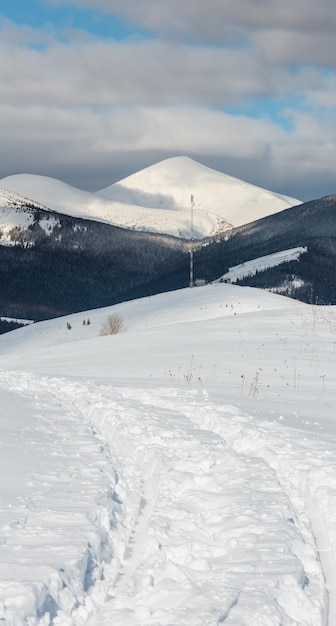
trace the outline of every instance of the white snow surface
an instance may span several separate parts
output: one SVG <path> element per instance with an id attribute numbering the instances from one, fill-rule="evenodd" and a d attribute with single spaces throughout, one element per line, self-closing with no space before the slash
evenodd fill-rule
<path id="1" fill-rule="evenodd" d="M 202 165 L 187 157 L 174 157 L 158 163 L 95 193 L 84 191 L 52 178 L 28 174 L 13 175 L 0 180 L 0 186 L 33 199 L 55 211 L 77 217 L 97 220 L 127 228 L 158 233 L 162 233 L 185 238 L 191 238 L 191 196 L 194 195 L 193 220 L 193 236 L 197 239 L 201 239 L 221 231 L 253 221 L 295 205 L 302 204 L 299 200 L 268 191 Z"/>
<path id="2" fill-rule="evenodd" d="M 23 210 L 22 208 L 24 204 L 24 198 L 14 193 L 12 193 L 0 187 L 0 245 L 12 245 L 10 234 L 11 229 L 22 228 L 26 229 L 34 220 L 34 215 L 32 209 L 27 209 Z"/>
<path id="3" fill-rule="evenodd" d="M 50 212 L 50 209 L 36 201 L 33 201 L 26 197 L 19 194 L 0 187 L 0 245 L 12 246 L 17 244 L 17 239 L 12 236 L 15 230 L 19 235 L 21 230 L 24 231 L 34 222 L 35 213 L 34 208 L 41 209 L 46 212 L 43 218 L 39 220 L 40 227 L 44 229 L 47 234 L 51 232 L 56 225 L 56 221 Z M 34 206 L 29 206 L 32 202 Z"/>
<path id="4" fill-rule="evenodd" d="M 336 384 L 336 307 L 314 307 L 256 289 L 215 284 L 169 293 L 39 323 L 0 336 L 0 496 L 0 622 L 10 626 L 198 626 L 226 624 L 230 626 L 331 626 L 336 623 L 336 462 L 335 394 Z M 119 314 L 125 323 L 124 331 L 111 337 L 98 335 L 109 314 Z"/>
<path id="5" fill-rule="evenodd" d="M 35 321 L 21 318 L 16 318 L 0 316 L 0 320 L 4 321 L 13 322 L 14 322 L 25 325 L 35 323 L 33 322 Z"/>
<path id="6" fill-rule="evenodd" d="M 143 206 L 177 210 L 184 209 L 190 220 L 191 196 L 194 196 L 194 220 L 198 220 L 198 214 L 211 215 L 223 221 L 230 227 L 234 227 L 251 222 L 294 205 L 301 204 L 298 200 L 263 189 L 207 167 L 187 157 L 174 157 L 144 169 L 98 192 L 103 197 Z"/>
<path id="7" fill-rule="evenodd" d="M 259 272 L 279 265 L 289 261 L 298 260 L 303 253 L 307 252 L 307 247 L 297 247 L 291 249 L 285 250 L 260 257 L 250 260 L 238 265 L 229 268 L 228 272 L 223 275 L 219 280 L 229 280 L 234 283 L 234 282 L 247 276 L 252 276 Z"/>

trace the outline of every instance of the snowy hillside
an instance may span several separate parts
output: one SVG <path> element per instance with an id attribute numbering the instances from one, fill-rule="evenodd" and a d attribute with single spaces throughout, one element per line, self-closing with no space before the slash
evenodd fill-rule
<path id="1" fill-rule="evenodd" d="M 196 626 L 225 624 L 244 626 L 321 626 L 336 624 L 336 437 L 334 413 L 336 380 L 336 307 L 315 307 L 259 290 L 215 283 L 201 288 L 187 289 L 31 325 L 0 337 L 0 490 L 0 619 L 8 626 Z M 120 315 L 125 329 L 115 336 L 98 335 L 109 314 Z"/>
<path id="2" fill-rule="evenodd" d="M 301 255 L 307 251 L 307 248 L 302 247 L 298 247 L 287 250 L 285 250 L 251 260 L 229 268 L 229 271 L 222 276 L 219 280 L 222 281 L 229 281 L 233 283 L 242 278 L 247 276 L 251 276 L 268 268 L 275 267 L 289 261 L 298 260 Z"/>
<path id="3" fill-rule="evenodd" d="M 214 219 L 214 228 L 217 221 L 219 229 L 222 223 L 222 231 L 227 226 L 234 227 L 251 222 L 294 205 L 301 204 L 298 200 L 277 194 L 250 184 L 207 167 L 187 157 L 175 157 L 163 161 L 145 169 L 117 183 L 98 192 L 102 197 L 136 205 L 159 209 L 168 209 L 185 212 L 187 224 L 190 219 L 190 213 L 191 195 L 193 195 L 195 207 L 194 215 L 195 223 L 202 218 Z"/>
<path id="4" fill-rule="evenodd" d="M 54 211 L 75 217 L 91 219 L 106 222 L 113 222 L 113 213 L 116 209 L 112 203 L 107 202 L 91 193 L 80 190 L 60 181 L 49 177 L 26 174 L 9 176 L 0 181 L 0 185 L 11 191 L 32 199 Z"/>
<path id="5" fill-rule="evenodd" d="M 176 157 L 158 163 L 96 193 L 91 193 L 77 189 L 52 178 L 26 174 L 10 176 L 0 180 L 0 186 L 33 199 L 47 206 L 52 210 L 73 216 L 97 220 L 132 229 L 161 233 L 187 238 L 191 236 L 190 216 L 191 202 L 191 195 L 194 194 L 194 238 L 201 239 L 231 227 L 241 225 L 280 211 L 291 206 L 301 203 L 297 200 L 267 191 L 206 167 L 186 157 Z"/>
<path id="6" fill-rule="evenodd" d="M 35 210 L 41 208 L 46 209 L 37 203 L 33 203 L 19 194 L 11 192 L 5 189 L 0 187 L 0 245 L 12 245 L 14 237 L 11 237 L 11 232 L 14 229 L 27 229 L 34 221 Z"/>

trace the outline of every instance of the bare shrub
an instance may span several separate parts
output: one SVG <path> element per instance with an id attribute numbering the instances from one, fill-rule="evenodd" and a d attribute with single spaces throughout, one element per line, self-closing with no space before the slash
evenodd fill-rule
<path id="1" fill-rule="evenodd" d="M 99 334 L 102 336 L 113 335 L 118 333 L 125 329 L 124 323 L 121 317 L 117 313 L 112 315 L 108 316 L 101 329 Z"/>

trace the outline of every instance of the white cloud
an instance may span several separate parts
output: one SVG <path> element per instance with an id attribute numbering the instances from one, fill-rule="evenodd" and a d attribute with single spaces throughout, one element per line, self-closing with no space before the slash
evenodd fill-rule
<path id="1" fill-rule="evenodd" d="M 336 39 L 334 33 L 327 31 L 303 32 L 274 28 L 274 29 L 256 33 L 253 38 L 255 49 L 261 56 L 268 59 L 269 64 L 300 65 L 310 65 L 320 67 L 336 67 Z"/>
<path id="2" fill-rule="evenodd" d="M 13 103 L 19 102 L 52 104 L 56 103 L 101 106 L 115 104 L 163 104 L 196 103 L 211 106 L 224 106 L 242 102 L 247 98 L 283 96 L 297 90 L 322 89 L 324 83 L 317 69 L 301 69 L 294 74 L 279 66 L 272 66 L 268 59 L 248 50 L 234 49 L 202 48 L 153 40 L 129 43 L 107 42 L 91 38 L 71 43 L 54 42 L 44 49 L 20 46 L 4 42 L 0 44 L 1 63 L 0 78 L 2 89 L 2 101 Z"/>
<path id="3" fill-rule="evenodd" d="M 174 154 L 186 154 L 193 155 L 206 164 L 211 156 L 211 166 L 221 162 L 234 162 L 236 167 L 228 173 L 239 176 L 239 162 L 244 169 L 247 163 L 254 163 L 241 177 L 271 189 L 287 192 L 297 183 L 314 186 L 322 171 L 333 179 L 336 154 L 336 128 L 324 125 L 310 116 L 301 116 L 295 112 L 290 113 L 294 129 L 290 134 L 271 121 L 254 120 L 244 116 L 231 116 L 218 111 L 211 111 L 195 107 L 113 107 L 105 110 L 103 115 L 91 109 L 64 109 L 60 107 L 23 107 L 19 115 L 8 107 L 0 105 L 0 130 L 2 138 L 2 150 L 9 154 L 13 151 L 17 156 L 16 172 L 21 171 L 18 146 L 25 145 L 24 159 L 30 154 L 30 162 L 41 173 L 56 176 L 60 170 L 70 172 L 74 164 L 85 164 L 85 168 L 90 169 L 92 181 L 105 160 L 106 178 L 103 184 L 113 182 L 111 168 L 122 154 L 129 155 L 124 175 L 147 165 L 145 154 L 159 154 L 158 160 Z M 77 185 L 86 187 L 86 176 L 83 169 L 83 183 Z M 138 164 L 141 160 L 136 156 L 142 154 L 142 166 Z M 291 191 L 291 195 L 303 195 Z"/>
<path id="4" fill-rule="evenodd" d="M 162 158 L 176 154 L 188 154 L 210 165 L 269 188 L 300 197 L 306 196 L 305 190 L 309 185 L 317 189 L 321 180 L 331 194 L 334 177 L 332 167 L 336 154 L 336 133 L 333 112 L 336 102 L 336 79 L 333 67 L 336 57 L 333 29 L 336 24 L 334 1 L 299 0 L 278 2 L 267 0 L 212 0 L 206 3 L 195 0 L 160 0 L 124 1 L 82 0 L 77 5 L 101 9 L 129 17 L 156 33 L 156 38 L 121 41 L 102 39 L 79 30 L 58 34 L 55 25 L 42 31 L 2 21 L 0 45 L 0 82 L 1 86 L 0 123 L 1 138 L 0 157 L 6 168 L 0 175 L 29 170 L 65 178 L 81 186 L 100 187 Z M 277 117 L 268 111 L 263 99 L 277 104 Z M 235 109 L 245 111 L 245 115 L 230 115 L 224 111 Z M 291 130 L 280 125 L 281 114 L 289 121 Z M 296 110 L 285 103 L 300 102 Z M 249 105 L 254 109 L 254 116 L 248 116 Z M 64 0 L 63 4 L 76 4 L 75 0 Z M 83 173 L 81 183 L 79 171 L 81 166 Z"/>
<path id="5" fill-rule="evenodd" d="M 126 0 L 60 0 L 48 0 L 52 5 L 66 5 L 90 8 L 96 11 L 100 10 L 125 17 L 141 26 L 161 34 L 179 35 L 184 38 L 189 35 L 200 41 L 222 41 L 230 36 L 230 32 L 246 33 L 252 29 L 268 29 L 281 28 L 314 33 L 318 30 L 328 31 L 332 32 L 336 25 L 336 9 L 334 0 L 284 0 L 217 0 L 209 0 L 205 4 L 204 0 L 156 0 Z"/>

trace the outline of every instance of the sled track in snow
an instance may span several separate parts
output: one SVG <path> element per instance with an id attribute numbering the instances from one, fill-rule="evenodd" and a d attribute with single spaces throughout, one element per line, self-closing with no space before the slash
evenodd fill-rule
<path id="1" fill-rule="evenodd" d="M 85 419 L 102 448 L 108 447 L 108 455 L 118 472 L 119 523 L 111 519 L 109 539 L 113 555 L 111 563 L 98 564 L 103 573 L 78 600 L 78 605 L 69 616 L 72 626 L 119 626 L 147 626 L 243 624 L 248 606 L 249 626 L 258 626 L 264 623 L 324 626 L 328 623 L 328 602 L 326 586 L 329 590 L 329 626 L 335 613 L 334 595 L 331 583 L 335 570 L 333 548 L 336 544 L 332 521 L 336 516 L 331 487 L 336 481 L 335 456 L 326 454 L 326 441 L 306 438 L 298 447 L 297 432 L 285 430 L 281 425 L 242 415 L 234 408 L 211 403 L 206 394 L 172 389 L 127 389 L 95 384 L 19 374 L 8 382 L 14 388 L 25 384 L 30 393 L 45 394 Z M 323 538 L 328 537 L 328 553 L 324 553 Z M 161 609 L 164 595 L 166 610 Z"/>
<path id="2" fill-rule="evenodd" d="M 302 527 L 305 541 L 312 541 L 316 548 L 316 560 L 320 565 L 324 583 L 324 600 L 321 604 L 321 619 L 319 623 L 323 626 L 332 626 L 336 621 L 336 535 L 334 522 L 336 518 L 335 500 L 336 492 L 335 486 L 336 472 L 334 456 L 328 461 L 330 440 L 316 439 L 315 434 L 310 440 L 305 436 L 302 444 L 298 446 L 297 430 L 283 428 L 277 423 L 261 422 L 257 418 L 239 416 L 233 427 L 212 416 L 211 421 L 216 432 L 225 432 L 228 439 L 235 450 L 248 452 L 254 456 L 265 460 L 275 472 L 282 487 L 292 504 L 296 515 L 296 523 Z M 203 410 L 201 421 L 206 416 Z"/>
<path id="3" fill-rule="evenodd" d="M 257 584 L 251 582 L 251 574 L 264 580 L 267 574 L 272 581 L 270 570 L 281 571 L 276 580 L 284 586 L 275 603 L 282 620 L 287 611 L 286 604 L 291 595 L 289 588 L 295 581 L 300 600 L 293 609 L 293 597 L 289 601 L 289 613 L 300 621 L 302 613 L 306 615 L 308 624 L 327 623 L 327 604 L 324 581 L 316 548 L 310 519 L 301 503 L 300 486 L 288 481 L 281 471 L 281 464 L 276 463 L 277 451 L 270 452 L 270 443 L 279 446 L 279 433 L 270 437 L 269 424 L 259 425 L 257 419 L 252 425 L 251 418 L 232 414 L 232 409 L 209 405 L 193 393 L 171 395 L 171 391 L 144 391 L 140 393 L 119 390 L 119 404 L 127 419 L 129 436 L 133 429 L 136 438 L 145 441 L 152 454 L 157 448 L 167 458 L 167 442 L 173 441 L 174 456 L 169 458 L 168 466 L 183 459 L 183 469 L 174 484 L 175 503 L 171 493 L 168 508 L 180 506 L 183 500 L 185 476 L 189 471 L 188 486 L 193 481 L 193 491 L 202 520 L 199 524 L 195 553 L 189 543 L 187 554 L 185 525 L 177 537 L 172 533 L 167 543 L 180 545 L 180 553 L 170 551 L 170 545 L 165 546 L 166 558 L 182 571 L 195 562 L 196 571 L 210 571 L 213 584 L 219 558 L 212 555 L 219 550 L 218 532 L 205 542 L 199 539 L 200 530 L 204 530 L 205 510 L 209 504 L 201 504 L 205 494 L 213 493 L 213 475 L 209 481 L 209 456 L 216 468 L 225 466 L 225 472 L 215 482 L 215 489 L 220 491 L 225 506 L 221 509 L 219 527 L 231 516 L 241 517 L 240 537 L 236 537 L 237 546 L 252 552 L 251 556 L 231 569 L 240 571 L 235 582 L 233 571 L 226 581 L 236 591 L 219 606 L 207 587 L 206 578 L 202 573 L 205 595 L 202 601 L 205 614 L 211 615 L 211 623 L 222 623 L 239 618 L 240 604 L 243 608 L 246 602 L 255 604 L 254 624 L 258 624 L 261 602 L 270 601 L 269 593 L 263 594 Z M 147 567 L 154 553 L 140 555 L 144 545 L 144 526 L 153 537 L 155 526 L 154 505 L 148 505 L 145 518 L 133 535 L 135 542 L 129 564 L 115 589 L 109 592 L 118 600 L 115 617 L 131 604 L 130 598 L 136 598 L 134 609 L 136 623 L 155 623 L 155 614 L 143 597 L 154 593 L 155 583 L 152 575 L 153 567 Z M 184 611 L 171 608 L 169 620 L 174 619 L 178 623 L 196 623 L 193 616 L 189 622 Z M 228 561 L 234 560 L 234 552 L 229 548 L 219 569 L 221 578 L 228 569 Z M 274 531 L 273 514 L 282 510 L 284 527 Z M 195 443 L 200 446 L 199 457 L 205 466 L 200 467 L 199 460 L 192 463 L 193 473 L 185 460 L 197 455 Z M 177 603 L 188 605 L 188 594 L 182 594 L 180 583 Z M 162 508 L 162 484 L 158 484 L 155 503 Z M 273 558 L 276 551 L 291 554 L 290 558 Z M 295 545 L 302 542 L 302 555 L 297 558 Z M 245 493 L 238 499 L 234 484 Z M 295 469 L 295 454 L 288 458 Z M 148 415 L 150 424 L 143 423 L 143 415 Z M 163 479 L 166 502 L 168 496 L 166 484 Z M 257 486 L 256 491 L 250 487 L 254 479 Z M 239 465 L 233 472 L 232 459 Z M 192 508 L 191 515 L 193 521 L 197 515 Z M 251 526 L 256 535 L 251 540 Z M 224 533 L 226 539 L 235 532 Z M 111 615 L 111 604 L 105 613 Z M 215 448 L 219 445 L 220 453 L 216 455 Z M 112 390 L 104 389 L 108 397 Z M 225 599 L 225 590 L 221 588 L 221 594 Z M 159 445 L 162 437 L 166 445 Z M 260 497 L 260 486 L 265 489 Z M 163 471 L 168 469 L 163 462 Z"/>
<path id="4" fill-rule="evenodd" d="M 159 475 L 157 470 L 154 466 L 152 473 L 153 480 L 142 481 L 141 495 L 140 500 L 138 521 L 136 525 L 124 552 L 123 564 L 111 593 L 116 597 L 125 590 L 132 576 L 141 562 L 141 554 L 147 534 L 149 524 L 155 505 L 159 483 Z"/>
<path id="5" fill-rule="evenodd" d="M 320 560 L 326 586 L 326 612 L 324 622 L 325 626 L 331 626 L 336 623 L 336 586 L 334 581 L 336 581 L 336 567 L 335 560 L 328 536 L 328 530 L 322 515 L 307 490 L 304 496 L 305 507 L 310 520 L 311 526 Z"/>

